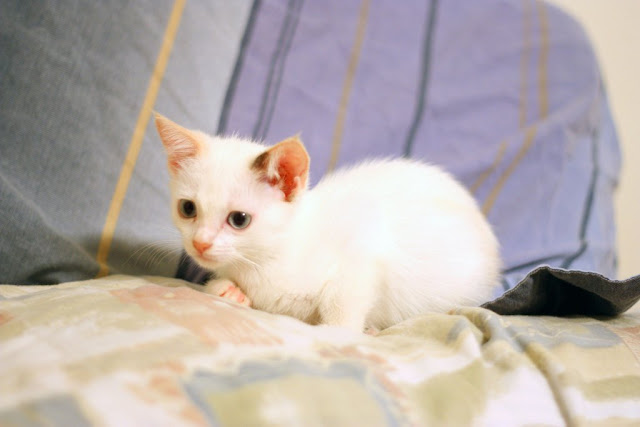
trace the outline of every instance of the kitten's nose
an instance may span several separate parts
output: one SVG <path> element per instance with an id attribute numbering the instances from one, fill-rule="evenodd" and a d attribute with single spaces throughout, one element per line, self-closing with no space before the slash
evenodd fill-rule
<path id="1" fill-rule="evenodd" d="M 213 245 L 211 243 L 199 241 L 194 239 L 192 243 L 194 247 L 199 253 L 201 255 L 208 249 Z"/>

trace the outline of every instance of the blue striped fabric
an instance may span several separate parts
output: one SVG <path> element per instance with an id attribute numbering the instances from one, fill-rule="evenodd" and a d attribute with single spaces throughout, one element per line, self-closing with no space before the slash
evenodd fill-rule
<path id="1" fill-rule="evenodd" d="M 531 0 L 470 2 L 465 0 L 396 2 L 390 1 L 254 1 L 255 13 L 248 24 L 219 128 L 220 132 L 234 132 L 274 142 L 300 131 L 311 156 L 311 181 L 315 183 L 332 168 L 331 153 L 337 151 L 337 167 L 348 165 L 368 157 L 408 155 L 444 166 L 471 189 L 495 228 L 501 243 L 505 266 L 505 289 L 513 286 L 538 264 L 597 272 L 615 277 L 615 248 L 612 198 L 620 163 L 618 145 L 594 53 L 581 27 L 565 14 L 543 2 Z M 359 49 L 353 80 L 345 86 L 355 47 Z M 355 46 L 358 28 L 365 26 L 362 46 Z M 347 92 L 349 101 L 341 105 Z"/>
<path id="2" fill-rule="evenodd" d="M 166 158 L 152 123 L 148 125 L 140 143 L 140 150 L 118 210 L 112 212 L 110 208 L 144 102 L 150 82 L 158 76 L 155 66 L 178 0 L 141 0 L 134 2 L 108 2 L 8 0 L 0 2 L 0 247 L 0 283 L 45 284 L 92 278 L 101 270 L 98 260 L 99 244 L 110 241 L 106 256 L 107 272 L 174 276 L 178 265 L 180 252 L 179 239 L 171 223 Z M 214 132 L 251 4 L 247 1 L 229 2 L 219 0 L 211 2 L 188 2 L 176 15 L 181 22 L 175 35 L 170 38 L 173 46 L 154 108 L 190 126 L 211 124 L 209 131 Z M 105 239 L 105 222 L 115 220 L 112 239 Z"/>
<path id="3" fill-rule="evenodd" d="M 614 223 L 612 197 L 620 166 L 619 149 L 596 58 L 582 28 L 565 14 L 540 0 L 447 0 L 347 0 L 253 0 L 215 2 L 187 2 L 154 108 L 184 125 L 212 132 L 239 134 L 275 142 L 300 131 L 311 155 L 311 182 L 316 183 L 327 171 L 371 157 L 410 156 L 443 165 L 471 189 L 498 233 L 505 262 L 505 288 L 511 287 L 537 265 L 585 270 L 615 277 Z M 11 283 L 49 283 L 94 277 L 99 269 L 97 254 L 115 189 L 164 37 L 174 1 L 140 1 L 129 5 L 43 2 L 9 0 L 0 3 L 1 136 L 0 175 L 0 281 Z M 153 244 L 176 237 L 169 217 L 167 175 L 162 147 L 149 123 L 118 216 L 106 261 L 110 272 L 173 275 L 178 258 Z M 185 261 L 178 276 L 198 278 Z"/>

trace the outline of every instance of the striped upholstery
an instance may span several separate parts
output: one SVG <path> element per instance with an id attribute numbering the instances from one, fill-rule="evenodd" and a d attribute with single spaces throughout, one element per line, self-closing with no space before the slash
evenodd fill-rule
<path id="1" fill-rule="evenodd" d="M 0 281 L 6 283 L 51 283 L 90 278 L 112 272 L 174 276 L 180 256 L 179 241 L 170 220 L 165 154 L 149 119 L 153 107 L 172 117 L 188 117 L 188 125 L 205 124 L 217 118 L 250 6 L 249 2 L 189 2 L 182 0 L 143 0 L 130 3 L 32 1 L 13 0 L 0 2 L 0 29 L 2 33 L 0 99 L 2 145 L 0 159 Z M 173 249 L 166 248 L 165 242 L 173 241 Z"/>
<path id="2" fill-rule="evenodd" d="M 219 123 L 218 132 L 235 132 L 274 142 L 300 131 L 312 157 L 311 178 L 314 183 L 334 167 L 348 165 L 370 156 L 412 156 L 443 165 L 471 189 L 497 231 L 502 247 L 506 272 L 504 288 L 511 288 L 534 267 L 543 264 L 615 275 L 614 227 L 611 205 L 619 167 L 618 147 L 596 60 L 581 28 L 563 13 L 539 0 L 470 2 L 462 0 L 415 2 L 400 8 L 395 2 L 316 2 L 293 0 L 285 1 L 255 1 Z"/>
<path id="3" fill-rule="evenodd" d="M 0 3 L 0 24 L 6 48 L 2 50 L 0 182 L 1 281 L 9 283 L 53 283 L 116 272 L 174 275 L 180 254 L 154 245 L 165 240 L 178 241 L 170 223 L 164 153 L 148 119 L 153 108 L 185 125 L 210 132 L 237 133 L 273 142 L 300 131 L 312 157 L 311 178 L 315 184 L 326 172 L 370 156 L 412 156 L 443 165 L 471 189 L 498 232 L 505 261 L 505 289 L 512 286 L 537 264 L 615 274 L 614 230 L 611 198 L 619 168 L 618 145 L 595 58 L 581 28 L 564 14 L 539 0 L 469 2 L 464 0 L 403 2 L 359 0 L 347 1 L 274 0 L 193 2 L 181 0 L 144 0 L 125 5 L 41 2 L 12 0 Z"/>

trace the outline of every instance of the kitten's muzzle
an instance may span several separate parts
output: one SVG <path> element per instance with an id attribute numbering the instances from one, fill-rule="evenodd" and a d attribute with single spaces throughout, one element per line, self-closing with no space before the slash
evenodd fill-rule
<path id="1" fill-rule="evenodd" d="M 193 246 L 202 257 L 206 251 L 207 250 L 212 246 L 212 244 L 208 242 L 204 242 L 200 241 L 194 239 L 192 242 Z"/>

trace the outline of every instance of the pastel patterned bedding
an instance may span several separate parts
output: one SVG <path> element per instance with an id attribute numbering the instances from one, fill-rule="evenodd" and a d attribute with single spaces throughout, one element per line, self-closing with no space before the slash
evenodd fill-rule
<path id="1" fill-rule="evenodd" d="M 418 316 L 384 331 L 375 337 L 326 326 L 309 326 L 294 319 L 245 308 L 194 290 L 180 280 L 154 277 L 112 276 L 52 287 L 0 285 L 0 426 L 175 425 L 301 425 L 364 426 L 387 425 L 636 425 L 640 423 L 640 313 L 624 314 L 615 318 L 524 316 L 502 316 L 483 308 L 463 308 L 450 313 Z"/>

